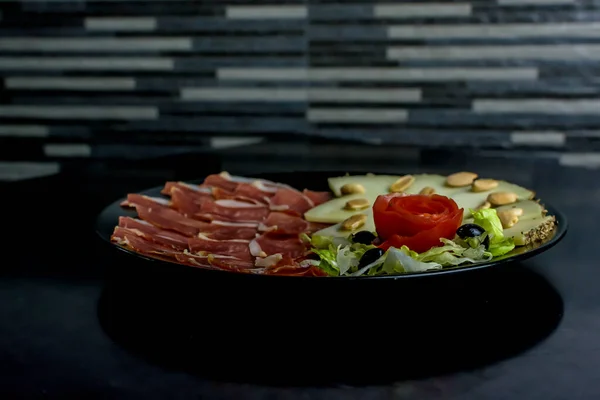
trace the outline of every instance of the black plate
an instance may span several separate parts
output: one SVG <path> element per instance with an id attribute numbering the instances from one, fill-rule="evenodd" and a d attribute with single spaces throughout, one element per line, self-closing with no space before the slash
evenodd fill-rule
<path id="1" fill-rule="evenodd" d="M 390 280 L 420 278 L 480 270 L 525 260 L 548 250 L 558 243 L 566 234 L 568 226 L 566 216 L 547 202 L 543 202 L 549 214 L 556 216 L 557 226 L 552 235 L 544 241 L 531 246 L 524 246 L 518 247 L 510 253 L 500 258 L 487 262 L 432 271 L 383 276 L 337 277 L 329 279 L 344 280 Z M 199 274 L 215 274 L 240 275 L 251 277 L 261 277 L 261 279 L 311 279 L 328 279 L 324 277 L 295 277 L 247 274 L 241 274 L 233 272 L 190 267 L 142 255 L 110 242 L 110 238 L 115 226 L 117 225 L 119 216 L 136 216 L 136 212 L 124 208 L 119 205 L 126 198 L 121 198 L 108 206 L 98 215 L 96 230 L 99 236 L 110 244 L 113 248 L 126 253 L 137 258 L 152 262 L 154 266 L 161 266 L 169 268 L 183 267 L 195 271 Z M 345 175 L 345 172 L 334 171 L 336 172 L 295 172 L 260 174 L 253 174 L 254 177 L 288 184 L 301 190 L 305 188 L 325 191 L 329 190 L 326 177 Z M 149 196 L 162 196 L 160 192 L 164 186 L 163 185 L 139 192 Z M 191 183 L 200 183 L 201 181 L 191 181 Z"/>

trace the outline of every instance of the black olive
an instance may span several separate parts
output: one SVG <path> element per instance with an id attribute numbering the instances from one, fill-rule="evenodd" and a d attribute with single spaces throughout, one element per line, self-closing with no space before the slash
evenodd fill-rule
<path id="1" fill-rule="evenodd" d="M 372 244 L 372 242 L 376 239 L 376 235 L 369 231 L 360 231 L 352 235 L 352 240 L 354 243 L 358 243 L 367 245 Z"/>
<path id="2" fill-rule="evenodd" d="M 374 262 L 380 258 L 385 252 L 382 249 L 378 248 L 374 248 L 365 252 L 361 258 L 359 263 L 358 268 L 361 268 L 366 266 Z"/>
<path id="3" fill-rule="evenodd" d="M 472 238 L 477 237 L 482 235 L 486 232 L 484 228 L 476 224 L 466 224 L 461 226 L 457 229 L 456 234 L 462 239 Z M 482 244 L 487 248 L 489 247 L 489 236 L 486 236 Z"/>

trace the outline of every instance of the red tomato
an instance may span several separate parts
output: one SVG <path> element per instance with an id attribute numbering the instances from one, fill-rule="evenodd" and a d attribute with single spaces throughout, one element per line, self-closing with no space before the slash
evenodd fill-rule
<path id="1" fill-rule="evenodd" d="M 384 249 L 391 247 L 401 248 L 405 244 L 410 249 L 420 253 L 441 245 L 440 238 L 453 239 L 463 217 L 463 209 L 459 209 L 456 203 L 450 198 L 434 194 L 430 196 L 420 195 L 388 194 L 379 196 L 373 206 L 374 221 L 378 235 L 384 242 L 380 247 Z"/>

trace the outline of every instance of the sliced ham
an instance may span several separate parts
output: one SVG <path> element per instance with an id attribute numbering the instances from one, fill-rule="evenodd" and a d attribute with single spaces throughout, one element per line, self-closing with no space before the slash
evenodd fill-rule
<path id="1" fill-rule="evenodd" d="M 201 233 L 210 239 L 219 240 L 237 239 L 248 240 L 254 239 L 257 233 L 258 224 L 254 223 L 236 223 L 220 221 L 212 221 L 207 228 L 204 229 Z"/>
<path id="2" fill-rule="evenodd" d="M 283 188 L 278 190 L 274 196 L 270 200 L 270 209 L 276 211 L 283 211 L 294 214 L 294 215 L 303 216 L 305 212 L 314 207 L 314 203 L 306 196 L 302 193 L 294 189 Z"/>
<path id="3" fill-rule="evenodd" d="M 201 208 L 201 203 L 192 197 L 187 194 L 182 190 L 177 187 L 173 187 L 170 193 L 171 195 L 171 206 L 185 216 L 190 218 L 200 212 Z M 204 197 L 200 199 L 206 199 L 211 202 L 211 197 L 204 198 Z"/>
<path id="4" fill-rule="evenodd" d="M 117 226 L 114 231 L 111 237 L 111 240 L 134 251 L 145 255 L 154 256 L 158 256 L 172 258 L 179 252 L 169 247 L 144 239 L 140 234 L 141 232 L 134 230 Z"/>
<path id="5" fill-rule="evenodd" d="M 269 275 L 290 276 L 327 276 L 327 274 L 322 270 L 313 265 L 302 266 L 290 256 L 280 257 L 276 263 L 266 267 L 263 273 Z"/>
<path id="6" fill-rule="evenodd" d="M 269 208 L 263 205 L 259 205 L 242 202 L 234 200 L 217 200 L 215 201 L 207 201 L 202 204 L 200 213 L 196 214 L 198 217 L 210 220 L 220 219 L 215 216 L 224 217 L 224 220 L 230 221 L 249 222 L 261 222 L 269 215 Z"/>
<path id="7" fill-rule="evenodd" d="M 332 194 L 328 192 L 321 192 L 311 191 L 307 189 L 304 189 L 303 193 L 306 197 L 310 199 L 314 205 L 315 206 L 317 206 L 326 202 L 332 199 Z"/>
<path id="8" fill-rule="evenodd" d="M 268 204 L 270 201 L 270 197 L 274 196 L 278 189 L 279 188 L 271 188 L 257 181 L 253 183 L 239 183 L 235 191 L 236 195 L 242 198 L 247 198 L 252 199 L 260 203 L 264 204 Z"/>
<path id="9" fill-rule="evenodd" d="M 188 218 L 176 211 L 169 208 L 136 206 L 136 210 L 140 218 L 160 228 L 177 232 L 187 236 L 194 236 L 207 227 L 209 223 Z"/>
<path id="10" fill-rule="evenodd" d="M 203 186 L 220 188 L 230 192 L 234 192 L 237 187 L 238 183 L 230 179 L 232 177 L 226 173 L 221 173 L 219 174 L 213 174 L 206 177 L 203 183 Z"/>
<path id="11" fill-rule="evenodd" d="M 252 261 L 252 257 L 250 253 L 248 240 L 232 239 L 234 240 L 214 240 L 200 233 L 197 237 L 189 238 L 188 243 L 189 248 L 192 253 L 201 254 L 213 254 L 228 255 L 244 261 Z"/>
<path id="12" fill-rule="evenodd" d="M 124 207 L 130 207 L 134 208 L 137 206 L 150 207 L 148 208 L 157 207 L 164 207 L 166 208 L 170 206 L 170 201 L 159 197 L 154 197 L 138 194 L 133 193 L 127 195 L 127 199 L 119 204 Z"/>
<path id="13" fill-rule="evenodd" d="M 300 217 L 284 213 L 285 212 L 271 212 L 263 223 L 259 226 L 259 230 L 281 235 L 297 235 L 301 233 L 308 232 L 310 229 L 310 223 Z"/>
<path id="14" fill-rule="evenodd" d="M 267 200 L 260 200 L 245 196 L 243 193 L 238 193 L 237 190 L 235 192 L 231 192 L 221 188 L 217 187 L 212 187 L 212 194 L 215 200 L 236 200 L 241 202 L 245 202 L 257 205 L 263 205 L 267 204 Z"/>
<path id="15" fill-rule="evenodd" d="M 193 198 L 198 198 L 207 197 L 211 199 L 212 193 L 210 188 L 202 187 L 198 185 L 191 184 L 183 182 L 167 182 L 167 183 L 160 193 L 171 196 L 173 189 L 177 188 Z"/>
<path id="16" fill-rule="evenodd" d="M 128 217 L 119 217 L 119 227 L 126 228 L 140 233 L 140 236 L 147 240 L 166 246 L 170 247 L 176 250 L 182 251 L 188 248 L 188 237 L 175 232 L 168 231 L 157 227 L 145 221 Z"/>
<path id="17" fill-rule="evenodd" d="M 265 233 L 250 242 L 249 247 L 252 255 L 258 257 L 267 257 L 274 254 L 280 254 L 285 257 L 286 256 L 297 258 L 303 256 L 307 250 L 306 245 L 296 236 L 284 236 L 284 237 L 273 235 L 270 233 Z"/>

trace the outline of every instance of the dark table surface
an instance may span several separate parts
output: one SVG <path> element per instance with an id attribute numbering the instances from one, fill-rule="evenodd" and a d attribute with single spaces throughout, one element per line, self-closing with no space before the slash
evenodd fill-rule
<path id="1" fill-rule="evenodd" d="M 338 398 L 465 399 L 600 399 L 600 304 L 597 227 L 600 220 L 600 173 L 598 169 L 563 167 L 551 153 L 441 151 L 353 146 L 272 144 L 213 153 L 173 156 L 156 160 L 102 161 L 75 161 L 64 166 L 60 175 L 0 185 L 3 200 L 4 254 L 0 275 L 0 398 L 178 398 L 323 399 Z M 456 356 L 456 362 L 445 360 L 452 368 L 443 372 L 418 365 L 420 376 L 412 377 L 388 371 L 385 379 L 368 379 L 379 371 L 394 368 L 383 364 L 359 365 L 366 379 L 321 383 L 299 379 L 293 384 L 239 378 L 233 375 L 217 377 L 148 360 L 111 338 L 99 318 L 98 305 L 105 283 L 105 245 L 98 240 L 93 229 L 96 215 L 106 205 L 126 193 L 162 184 L 165 180 L 201 178 L 207 174 L 222 170 L 245 175 L 266 171 L 319 169 L 450 173 L 459 170 L 474 170 L 483 175 L 502 178 L 536 189 L 537 195 L 565 213 L 570 221 L 569 234 L 555 248 L 521 265 L 493 285 L 495 308 L 503 334 L 473 332 L 473 341 L 481 344 Z M 401 326 L 396 334 L 378 335 L 360 342 L 359 346 L 402 348 L 411 345 L 411 326 Z M 497 355 L 472 367 L 463 363 L 477 352 L 485 353 L 494 348 Z M 254 368 L 272 371 L 282 367 L 257 359 Z M 526 345 L 516 343 L 522 338 L 537 330 L 539 338 Z M 440 361 L 425 352 L 421 364 L 433 366 Z M 443 342 L 453 326 L 440 327 L 438 339 Z M 237 363 L 235 352 L 222 354 L 232 365 Z M 309 364 L 303 370 L 310 376 Z M 404 303 L 399 310 L 413 305 Z"/>

